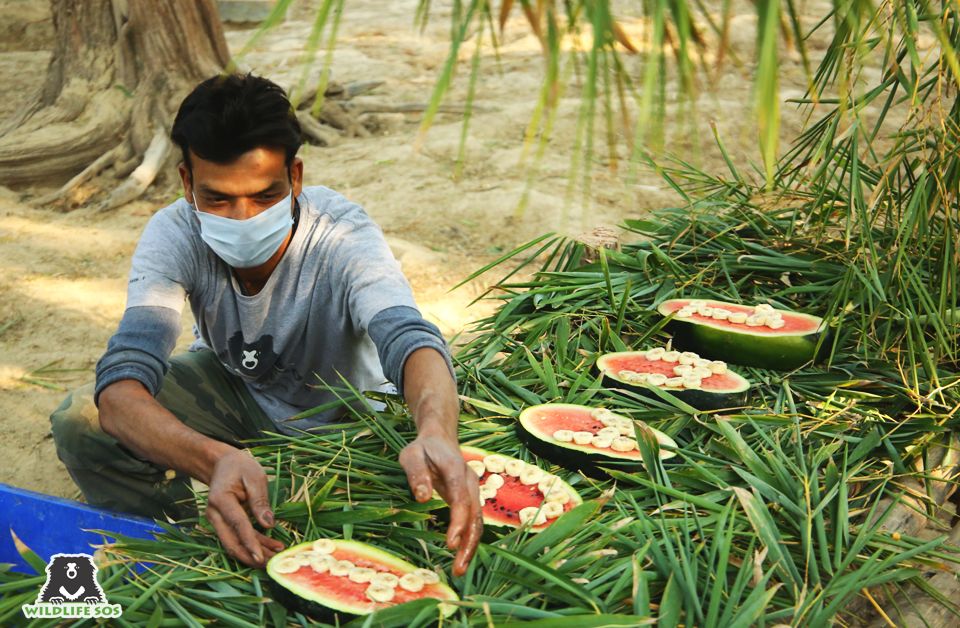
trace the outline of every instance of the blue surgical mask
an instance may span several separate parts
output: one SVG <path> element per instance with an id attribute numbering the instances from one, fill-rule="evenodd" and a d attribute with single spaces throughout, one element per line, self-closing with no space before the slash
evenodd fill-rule
<path id="1" fill-rule="evenodd" d="M 275 205 L 253 217 L 245 220 L 235 220 L 200 211 L 195 211 L 200 223 L 200 234 L 203 241 L 225 262 L 233 268 L 249 268 L 259 266 L 265 262 L 279 249 L 291 228 L 293 222 L 291 202 L 292 192 Z M 194 207 L 196 203 L 194 195 Z"/>

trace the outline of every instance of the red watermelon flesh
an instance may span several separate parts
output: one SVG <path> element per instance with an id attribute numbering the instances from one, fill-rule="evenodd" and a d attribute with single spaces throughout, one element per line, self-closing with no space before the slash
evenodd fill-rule
<path id="1" fill-rule="evenodd" d="M 355 583 L 345 576 L 336 576 L 327 571 L 319 574 L 308 565 L 300 567 L 296 572 L 284 575 L 291 581 L 307 590 L 316 591 L 322 590 L 331 592 L 342 603 L 360 608 L 368 608 L 372 611 L 423 598 L 446 599 L 446 591 L 442 584 L 426 585 L 416 593 L 408 591 L 399 586 L 395 588 L 394 598 L 389 602 L 383 603 L 370 600 L 365 593 L 370 583 Z M 381 561 L 372 560 L 369 556 L 338 547 L 331 555 L 337 560 L 348 560 L 356 566 L 370 568 L 382 573 L 391 573 L 399 578 L 405 575 L 406 571 L 390 568 Z"/>
<path id="2" fill-rule="evenodd" d="M 669 378 L 676 377 L 673 370 L 679 362 L 667 362 L 662 360 L 650 361 L 638 352 L 625 355 L 616 356 L 610 355 L 604 356 L 603 368 L 614 376 L 621 371 L 625 370 L 648 374 L 659 373 Z M 730 371 L 722 374 L 714 374 L 701 380 L 701 388 L 705 390 L 726 391 L 740 387 L 741 380 Z"/>
<path id="3" fill-rule="evenodd" d="M 595 434 L 605 426 L 592 416 L 592 409 L 588 407 L 579 407 L 566 404 L 561 411 L 554 404 L 547 413 L 537 413 L 533 418 L 533 424 L 545 434 L 551 435 L 559 430 L 584 431 Z M 637 449 L 627 452 L 617 452 L 617 458 L 641 460 L 641 454 Z M 610 450 L 597 447 L 591 444 L 576 446 L 583 450 L 592 450 L 605 454 L 609 454 Z"/>
<path id="4" fill-rule="evenodd" d="M 495 498 L 487 499 L 482 510 L 483 516 L 487 523 L 499 524 L 514 527 L 521 527 L 521 522 L 518 514 L 521 509 L 528 507 L 540 507 L 545 498 L 536 485 L 523 485 L 518 478 L 501 473 L 505 484 L 498 490 Z M 466 461 L 475 460 L 482 460 L 489 452 L 463 447 L 461 453 Z M 581 502 L 571 492 L 571 500 L 562 506 L 565 513 Z M 553 523 L 557 519 L 548 519 L 546 523 L 537 526 L 532 524 L 530 530 L 543 530 Z M 491 474 L 486 470 L 483 475 L 478 478 L 481 486 Z"/>
<path id="5" fill-rule="evenodd" d="M 815 333 L 820 328 L 820 323 L 812 317 L 781 310 L 776 310 L 781 316 L 784 322 L 784 326 L 775 330 L 765 326 L 752 327 L 742 323 L 733 323 L 728 320 L 722 321 L 695 313 L 690 316 L 679 320 L 707 323 L 717 327 L 748 331 L 754 333 L 769 335 L 788 335 Z M 697 299 L 712 308 L 720 308 L 732 312 L 741 312 L 749 315 L 755 312 L 754 306 L 737 304 L 727 302 Z M 677 299 L 672 299 L 660 305 L 660 311 L 665 315 L 673 314 L 689 304 L 695 300 Z"/>

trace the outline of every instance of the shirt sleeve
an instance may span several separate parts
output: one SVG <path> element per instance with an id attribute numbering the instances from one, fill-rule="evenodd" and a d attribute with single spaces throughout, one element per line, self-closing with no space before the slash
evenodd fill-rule
<path id="1" fill-rule="evenodd" d="M 373 317 L 369 326 L 368 333 L 376 346 L 385 376 L 396 385 L 398 390 L 403 392 L 403 370 L 407 359 L 415 351 L 425 347 L 434 349 L 444 358 L 451 375 L 455 379 L 455 375 L 448 347 L 439 330 L 436 326 L 425 320 L 415 308 L 404 306 L 394 306 L 381 311 Z"/>
<path id="2" fill-rule="evenodd" d="M 179 323 L 187 293 L 192 287 L 190 263 L 194 258 L 189 241 L 189 229 L 182 214 L 177 214 L 172 207 L 160 211 L 149 221 L 134 252 L 128 282 L 126 309 L 117 330 L 108 342 L 107 350 L 97 363 L 94 402 L 98 403 L 101 391 L 111 384 L 124 379 L 138 380 L 156 397 L 168 367 L 168 359 L 175 346 L 180 327 Z"/>

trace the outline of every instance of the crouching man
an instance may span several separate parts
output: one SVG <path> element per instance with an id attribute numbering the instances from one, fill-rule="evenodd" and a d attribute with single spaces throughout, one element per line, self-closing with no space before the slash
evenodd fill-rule
<path id="1" fill-rule="evenodd" d="M 447 348 L 437 328 L 420 317 L 408 285 L 377 226 L 361 208 L 327 187 L 302 187 L 304 164 L 296 155 L 301 143 L 301 130 L 283 89 L 261 77 L 232 75 L 205 80 L 182 102 L 171 132 L 183 155 L 179 170 L 185 197 L 158 211 L 147 224 L 133 256 L 125 313 L 96 369 L 96 383 L 72 393 L 51 417 L 58 454 L 91 505 L 157 518 L 180 518 L 194 514 L 190 477 L 209 485 L 207 516 L 228 553 L 250 566 L 261 566 L 283 546 L 254 529 L 249 516 L 266 529 L 274 525 L 263 468 L 240 444 L 269 430 L 309 429 L 337 418 L 336 410 L 287 423 L 284 419 L 333 400 L 333 394 L 313 387 L 320 380 L 336 384 L 343 377 L 359 390 L 378 389 L 389 379 L 405 396 L 418 429 L 418 436 L 399 456 L 416 500 L 426 501 L 435 489 L 452 506 L 446 544 L 457 551 L 453 572 L 463 574 L 474 552 L 482 529 L 476 478 L 459 454 L 457 393 Z M 181 312 L 188 299 L 199 333 L 196 350 L 170 358 L 179 334 Z"/>

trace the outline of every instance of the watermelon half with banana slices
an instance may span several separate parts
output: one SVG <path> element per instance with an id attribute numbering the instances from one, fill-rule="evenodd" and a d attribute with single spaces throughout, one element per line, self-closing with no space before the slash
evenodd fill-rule
<path id="1" fill-rule="evenodd" d="M 582 503 L 582 499 L 575 489 L 558 477 L 524 461 L 474 447 L 462 446 L 461 453 L 471 470 L 477 474 L 480 486 L 480 498 L 485 525 L 516 528 L 529 524 L 532 531 L 540 531 L 546 528 L 565 512 Z"/>
<path id="2" fill-rule="evenodd" d="M 692 352 L 682 352 L 663 347 L 657 347 L 643 351 L 616 352 L 601 355 L 596 361 L 597 369 L 604 375 L 604 385 L 613 388 L 624 388 L 650 396 L 654 388 L 664 390 L 697 409 L 709 410 L 742 406 L 745 401 L 750 382 L 727 367 L 725 362 L 717 360 L 708 360 Z"/>
<path id="3" fill-rule="evenodd" d="M 551 403 L 531 406 L 522 411 L 517 422 L 517 433 L 530 449 L 547 459 L 568 468 L 579 470 L 590 475 L 603 476 L 601 466 L 613 463 L 634 468 L 642 467 L 643 463 L 636 436 L 636 430 L 640 425 L 650 430 L 663 448 L 659 449 L 662 460 L 675 456 L 676 442 L 667 435 L 648 426 L 644 423 L 616 413 L 606 408 L 597 408 L 574 404 Z"/>
<path id="4" fill-rule="evenodd" d="M 265 567 L 271 581 L 274 595 L 283 605 L 313 617 L 328 617 L 336 613 L 364 615 L 395 605 L 430 597 L 445 602 L 458 601 L 458 596 L 434 571 L 417 567 L 394 554 L 361 542 L 329 539 L 320 539 L 290 547 L 272 557 Z M 455 610 L 451 604 L 440 604 L 440 612 L 447 616 Z"/>
<path id="5" fill-rule="evenodd" d="M 674 334 L 674 346 L 696 352 L 703 356 L 741 365 L 781 370 L 790 370 L 824 357 L 828 349 L 827 339 L 829 331 L 822 318 L 808 314 L 777 309 L 768 304 L 747 305 L 714 300 L 696 299 L 669 299 L 658 306 L 659 313 L 666 317 L 672 317 L 668 327 Z"/>

